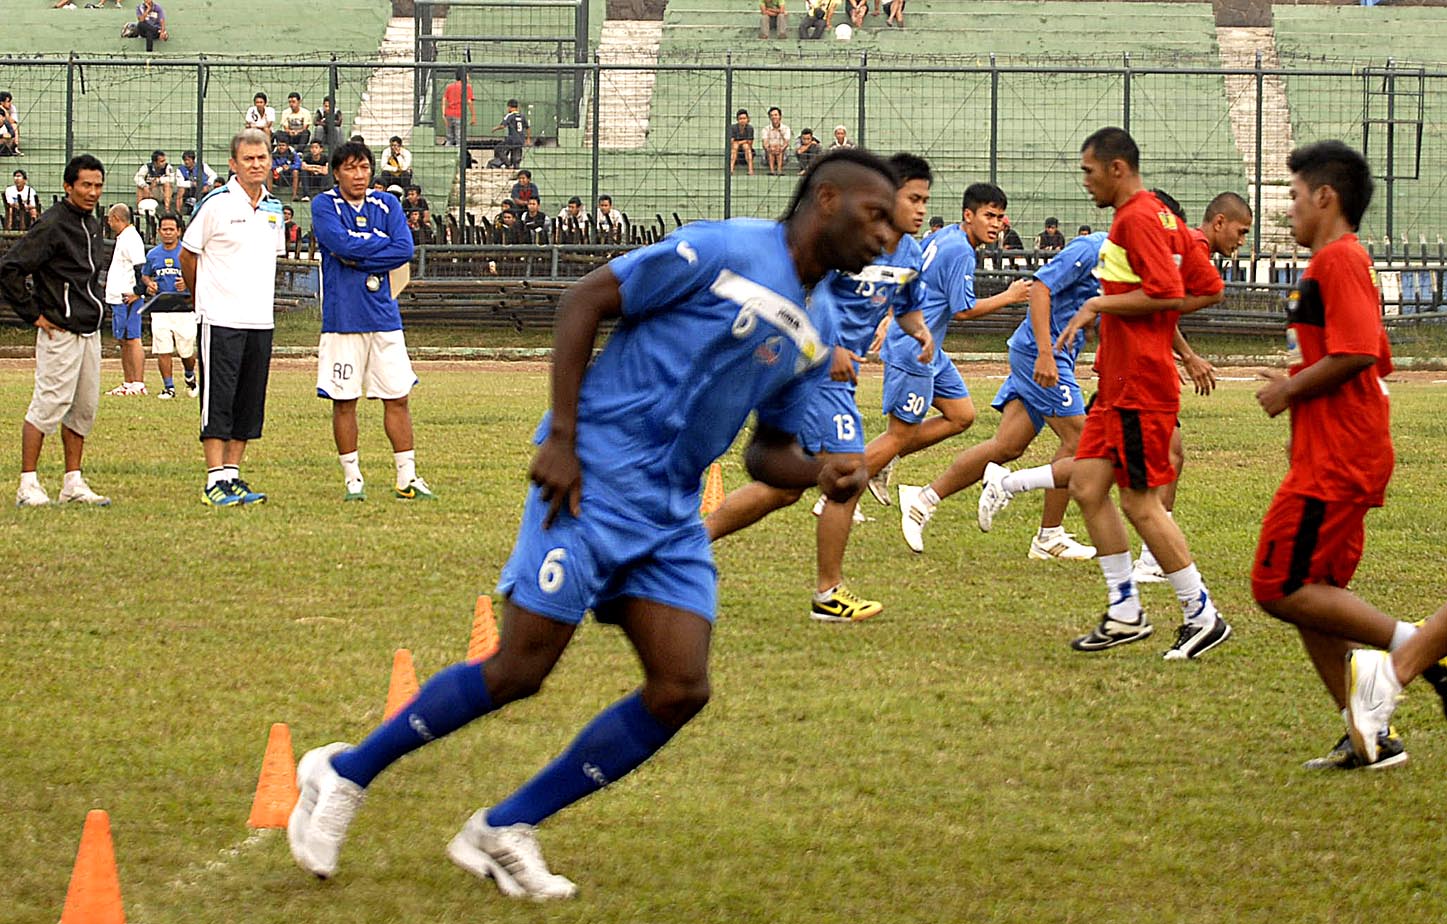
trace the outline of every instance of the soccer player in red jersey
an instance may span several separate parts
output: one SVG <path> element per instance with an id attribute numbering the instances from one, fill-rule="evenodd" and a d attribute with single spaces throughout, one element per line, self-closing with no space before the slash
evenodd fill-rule
<path id="1" fill-rule="evenodd" d="M 1344 660 L 1354 645 L 1396 649 L 1417 631 L 1411 624 L 1392 619 L 1347 589 L 1364 549 L 1364 517 L 1370 508 L 1382 506 L 1394 463 L 1388 391 L 1383 379 L 1393 368 L 1372 261 L 1354 234 L 1372 195 L 1373 183 L 1366 158 L 1340 141 L 1323 141 L 1294 150 L 1286 162 L 1292 173 L 1290 219 L 1295 240 L 1312 251 L 1311 260 L 1288 304 L 1287 341 L 1291 365 L 1289 376 L 1273 372 L 1256 397 L 1269 417 L 1291 410 L 1290 467 L 1263 520 L 1252 572 L 1252 594 L 1266 613 L 1296 626 L 1311 660 L 1333 700 L 1345 716 L 1348 699 Z M 1306 763 L 1309 768 L 1387 767 L 1407 760 L 1401 740 L 1383 730 L 1358 754 L 1346 735 L 1328 756 Z"/>
<path id="2" fill-rule="evenodd" d="M 1098 651 L 1146 638 L 1153 632 L 1131 577 L 1132 565 L 1126 528 L 1110 499 L 1112 481 L 1119 487 L 1121 509 L 1159 558 L 1182 606 L 1184 619 L 1166 660 L 1194 659 L 1227 639 L 1232 631 L 1219 614 L 1191 558 L 1185 537 L 1161 505 L 1160 490 L 1175 479 L 1168 452 L 1179 406 L 1179 380 L 1172 351 L 1177 318 L 1187 302 L 1187 292 L 1205 292 L 1213 282 L 1219 292 L 1220 277 L 1198 248 L 1182 243 L 1184 224 L 1143 186 L 1139 173 L 1139 150 L 1128 133 L 1118 128 L 1103 128 L 1086 139 L 1080 152 L 1084 186 L 1098 207 L 1114 206 L 1115 216 L 1097 268 L 1103 294 L 1086 302 L 1056 340 L 1057 351 L 1099 317 L 1098 390 L 1082 433 L 1070 479 L 1071 495 L 1083 513 L 1107 585 L 1108 607 L 1095 629 L 1071 642 L 1078 651 Z"/>

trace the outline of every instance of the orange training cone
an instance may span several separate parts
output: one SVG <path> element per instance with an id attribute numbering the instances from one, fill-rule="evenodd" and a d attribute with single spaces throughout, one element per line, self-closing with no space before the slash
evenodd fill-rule
<path id="1" fill-rule="evenodd" d="M 478 595 L 467 656 L 467 661 L 478 662 L 484 661 L 497 651 L 499 644 L 499 634 L 493 611 L 490 595 Z"/>
<path id="2" fill-rule="evenodd" d="M 722 505 L 724 498 L 724 490 L 722 480 L 722 471 L 720 463 L 716 462 L 709 467 L 702 498 L 701 514 L 706 517 L 715 511 Z"/>
<path id="3" fill-rule="evenodd" d="M 252 807 L 247 822 L 248 826 L 255 829 L 272 828 L 285 828 L 299 795 L 296 779 L 296 768 L 292 743 L 288 726 L 283 723 L 276 723 L 271 726 Z"/>
<path id="4" fill-rule="evenodd" d="M 73 871 L 59 924 L 124 924 L 125 920 L 108 816 L 104 810 L 92 810 L 87 814 Z"/>
<path id="5" fill-rule="evenodd" d="M 411 654 L 408 649 L 398 649 L 395 653 L 384 716 L 384 720 L 392 718 L 409 702 L 416 696 L 419 688 Z"/>

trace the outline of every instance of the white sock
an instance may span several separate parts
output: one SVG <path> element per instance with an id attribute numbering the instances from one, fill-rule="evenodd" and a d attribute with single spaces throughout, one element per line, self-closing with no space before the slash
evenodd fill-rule
<path id="1" fill-rule="evenodd" d="M 233 481 L 239 479 L 239 466 L 227 465 L 222 465 L 222 480 Z"/>
<path id="2" fill-rule="evenodd" d="M 1193 563 L 1181 569 L 1164 575 L 1172 586 L 1185 614 L 1189 617 L 1194 617 L 1194 621 L 1199 621 L 1206 613 L 1206 607 L 1198 605 L 1202 596 L 1206 591 L 1198 570 Z"/>
<path id="3" fill-rule="evenodd" d="M 1040 527 L 1037 535 L 1039 539 L 1046 540 L 1056 538 L 1064 534 L 1064 529 L 1063 525 L 1051 527 Z"/>
<path id="4" fill-rule="evenodd" d="M 397 473 L 396 487 L 403 490 L 416 478 L 415 465 L 415 449 L 402 452 L 394 452 L 394 459 Z"/>
<path id="5" fill-rule="evenodd" d="M 927 485 L 921 491 L 919 495 L 919 501 L 931 510 L 935 509 L 942 500 L 931 486 Z"/>
<path id="6" fill-rule="evenodd" d="M 1012 495 L 1031 490 L 1046 490 L 1054 487 L 1054 473 L 1051 465 L 1047 464 L 1010 473 L 1002 481 L 1002 487 Z"/>
<path id="7" fill-rule="evenodd" d="M 211 468 L 207 470 L 207 487 L 208 489 L 216 484 L 226 480 L 227 478 L 225 467 L 218 467 L 216 468 Z"/>
<path id="8" fill-rule="evenodd" d="M 813 597 L 814 601 L 822 603 L 831 600 L 839 585 L 835 586 L 823 591 L 816 591 Z"/>
<path id="9" fill-rule="evenodd" d="M 28 472 L 22 472 L 20 476 L 20 488 L 39 488 L 40 486 L 37 472 L 32 471 Z"/>
<path id="10" fill-rule="evenodd" d="M 1131 569 L 1131 557 L 1129 551 L 1097 557 L 1107 586 L 1108 596 L 1108 613 L 1111 618 L 1129 622 L 1139 621 L 1142 615 L 1138 593 L 1130 577 Z"/>
<path id="11" fill-rule="evenodd" d="M 63 489 L 72 489 L 84 484 L 81 470 L 77 470 L 65 471 L 63 481 Z"/>
<path id="12" fill-rule="evenodd" d="M 1398 621 L 1395 626 L 1391 640 L 1388 647 L 1388 651 L 1395 651 L 1416 634 L 1418 630 L 1416 626 L 1410 623 L 1402 621 Z"/>
<path id="13" fill-rule="evenodd" d="M 363 479 L 359 463 L 359 452 L 355 451 L 338 455 L 339 463 L 342 469 L 345 481 L 349 488 L 354 482 L 361 483 Z"/>

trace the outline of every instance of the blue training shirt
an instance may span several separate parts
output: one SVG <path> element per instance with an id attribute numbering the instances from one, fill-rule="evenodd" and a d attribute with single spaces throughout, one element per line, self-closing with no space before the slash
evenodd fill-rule
<path id="1" fill-rule="evenodd" d="M 919 244 L 911 235 L 903 235 L 894 251 L 880 256 L 857 274 L 831 272 L 821 284 L 828 292 L 837 309 L 839 331 L 835 344 L 860 355 L 866 351 L 881 320 L 891 311 L 897 316 L 919 309 L 922 298 L 920 275 L 922 252 Z"/>
<path id="2" fill-rule="evenodd" d="M 700 482 L 705 468 L 728 449 L 753 411 L 762 424 L 797 435 L 818 385 L 828 377 L 830 346 L 837 334 L 833 312 L 824 304 L 811 304 L 790 256 L 783 225 L 772 221 L 734 219 L 726 221 L 690 223 L 659 242 L 616 258 L 608 265 L 621 288 L 623 317 L 583 378 L 579 399 L 576 445 L 583 476 L 584 506 L 601 501 L 631 517 L 659 523 L 674 523 L 698 517 Z M 534 434 L 540 444 L 550 429 L 550 412 Z"/>
<path id="3" fill-rule="evenodd" d="M 946 226 L 930 236 L 924 247 L 921 260 L 921 278 L 922 298 L 919 305 L 936 344 L 935 362 L 943 356 L 943 344 L 949 322 L 953 315 L 974 307 L 976 301 L 975 288 L 976 251 L 966 232 L 958 224 Z M 920 371 L 918 342 L 895 324 L 888 330 L 880 356 L 886 364 Z"/>
<path id="4" fill-rule="evenodd" d="M 402 324 L 397 302 L 391 290 L 388 272 L 411 261 L 414 245 L 401 203 L 389 193 L 369 190 L 360 208 L 350 205 L 335 188 L 315 197 L 312 203 L 312 229 L 322 255 L 321 295 L 322 333 L 363 333 L 401 330 Z"/>
<path id="5" fill-rule="evenodd" d="M 1056 339 L 1085 301 L 1101 293 L 1099 281 L 1094 274 L 1101 248 L 1108 235 L 1106 230 L 1072 238 L 1062 250 L 1036 272 L 1034 278 L 1048 288 L 1051 294 L 1050 334 Z M 1028 314 L 1009 339 L 1007 345 L 1009 349 L 1038 355 L 1038 347 Z M 1080 331 L 1068 350 L 1068 359 L 1073 364 L 1085 340 L 1085 331 Z"/>
<path id="6" fill-rule="evenodd" d="M 177 285 L 182 276 L 180 262 L 181 245 L 178 238 L 176 246 L 168 251 L 163 245 L 157 244 L 148 251 L 143 275 L 152 279 L 156 282 L 158 293 L 176 293 Z"/>

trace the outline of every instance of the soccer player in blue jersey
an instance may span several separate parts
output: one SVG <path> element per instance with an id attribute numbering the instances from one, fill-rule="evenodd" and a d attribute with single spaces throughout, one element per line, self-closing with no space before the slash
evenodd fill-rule
<path id="1" fill-rule="evenodd" d="M 926 215 L 932 177 L 927 161 L 901 152 L 889 160 L 899 179 L 891 234 L 884 253 L 857 274 L 833 273 L 816 289 L 814 298 L 836 312 L 839 328 L 834 341 L 830 380 L 819 389 L 799 439 L 809 453 L 849 463 L 863 463 L 864 448 L 863 426 L 855 398 L 858 367 L 879 323 L 892 311 L 902 328 L 912 336 L 921 361 L 933 356 L 934 345 L 922 315 L 919 276 L 921 249 L 915 237 Z M 858 597 L 842 583 L 843 558 L 858 500 L 857 495 L 839 504 L 822 500 L 817 527 L 817 578 L 810 616 L 819 621 L 856 622 L 881 613 L 883 603 Z M 704 523 L 712 541 L 751 525 L 773 511 L 796 503 L 804 489 L 786 489 L 755 481 L 730 493 Z"/>
<path id="2" fill-rule="evenodd" d="M 1100 292 L 1094 273 L 1105 231 L 1071 239 L 1064 249 L 1036 272 L 1029 294 L 1030 310 L 1008 341 L 1010 373 L 991 404 L 1003 414 L 995 435 L 957 455 L 950 467 L 915 496 L 912 506 L 902 509 L 902 528 L 907 542 L 916 552 L 923 549 L 922 532 L 942 500 L 994 473 L 998 477 L 1008 474 L 1001 464 L 1020 457 L 1047 423 L 1061 441 L 1053 463 L 1061 471 L 1055 475 L 1048 464 L 1010 475 L 1012 492 L 1036 488 L 1047 490 L 1040 530 L 1032 540 L 1028 555 L 1035 559 L 1090 559 L 1095 549 L 1076 542 L 1062 527 L 1068 500 L 1069 469 L 1083 425 L 1085 408 L 1073 370 L 1085 336 L 1082 330 L 1063 352 L 1054 353 L 1053 342 L 1084 302 Z M 991 524 L 982 514 L 980 527 L 988 532 Z"/>
<path id="3" fill-rule="evenodd" d="M 1012 303 L 1023 301 L 1028 293 L 1028 280 L 1014 280 L 1005 291 L 984 299 L 976 299 L 974 282 L 977 248 L 995 241 L 1001 233 L 1007 200 L 1001 188 L 984 182 L 969 185 L 963 196 L 961 223 L 941 229 L 927 239 L 922 257 L 923 309 L 936 349 L 931 361 L 921 362 L 912 338 L 892 323 L 886 333 L 880 356 L 885 365 L 883 412 L 888 415 L 887 430 L 866 447 L 866 464 L 872 474 L 882 472 L 897 458 L 933 445 L 966 430 L 975 421 L 975 408 L 959 372 L 942 348 L 950 318 L 967 319 L 986 315 Z M 908 510 L 921 487 L 900 485 L 901 509 Z M 938 408 L 940 416 L 925 419 L 928 407 Z M 889 496 L 881 490 L 875 497 L 886 504 Z"/>
<path id="4" fill-rule="evenodd" d="M 302 868 L 324 878 L 335 873 L 343 840 L 371 780 L 400 757 L 540 688 L 588 610 L 623 629 L 643 665 L 644 684 L 594 718 L 561 756 L 501 802 L 475 813 L 447 848 L 453 861 L 480 877 L 491 877 L 505 894 L 536 899 L 571 898 L 575 884 L 548 871 L 533 826 L 640 766 L 703 708 L 709 698 L 708 653 L 716 603 L 716 573 L 707 536 L 697 513 L 703 471 L 728 448 L 751 413 L 758 418 L 744 461 L 753 477 L 783 488 L 817 485 L 830 497 L 842 501 L 857 494 L 867 476 L 861 466 L 807 457 L 795 438 L 818 386 L 828 376 L 833 312 L 808 301 L 808 290 L 833 269 L 857 273 L 882 251 L 890 233 L 896 182 L 889 164 L 858 149 L 826 155 L 800 182 L 783 222 L 740 219 L 689 224 L 656 244 L 633 251 L 582 278 L 561 300 L 556 323 L 550 410 L 538 427 L 528 495 L 516 544 L 498 587 L 506 597 L 500 650 L 483 663 L 459 663 L 430 677 L 416 698 L 357 747 L 336 743 L 306 753 L 297 767 L 300 796 L 287 829 L 293 856 Z M 598 357 L 590 363 L 600 322 L 617 317 L 617 325 Z"/>
<path id="5" fill-rule="evenodd" d="M 374 165 L 372 152 L 364 143 L 344 142 L 333 152 L 330 167 L 336 185 L 312 201 L 312 229 L 322 255 L 322 331 L 319 349 L 317 396 L 332 400 L 332 429 L 345 484 L 344 501 L 365 500 L 364 482 L 358 456 L 357 401 L 363 396 L 382 400 L 384 429 L 392 446 L 396 471 L 394 498 L 435 500 L 434 492 L 416 472 L 414 437 L 408 397 L 417 380 L 409 359 L 391 272 L 409 264 L 415 248 L 401 203 L 389 193 L 368 191 Z"/>
<path id="6" fill-rule="evenodd" d="M 160 242 L 147 253 L 142 279 L 149 300 L 144 309 L 151 319 L 152 347 L 163 382 L 158 398 L 170 400 L 176 397 L 173 374 L 173 354 L 181 357 L 188 397 L 197 398 L 199 388 L 195 375 L 197 344 L 197 318 L 182 277 L 180 237 L 183 229 L 180 217 L 169 213 L 161 216 L 157 223 L 157 232 Z"/>

